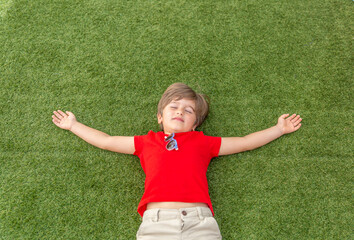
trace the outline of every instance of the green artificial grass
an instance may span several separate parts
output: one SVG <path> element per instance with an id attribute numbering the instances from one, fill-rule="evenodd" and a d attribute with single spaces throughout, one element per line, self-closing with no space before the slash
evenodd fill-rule
<path id="1" fill-rule="evenodd" d="M 217 220 L 224 239 L 351 239 L 353 230 L 352 177 L 353 156 L 352 57 L 351 15 L 353 8 L 353 1 L 326 0 L 304 1 L 191 1 L 35 0 L 0 0 L 0 157 L 0 239 L 134 239 L 141 220 L 135 210 L 144 190 L 144 175 L 137 157 L 104 151 L 89 145 L 69 132 L 57 128 L 51 121 L 52 111 L 59 109 L 72 111 L 81 122 L 112 135 L 140 135 L 159 128 L 156 119 L 157 104 L 162 93 L 173 82 L 183 82 L 200 92 L 207 94 L 211 100 L 211 111 L 207 120 L 199 129 L 212 136 L 242 136 L 272 126 L 282 113 L 299 113 L 304 120 L 300 130 L 253 151 L 217 158 L 212 161 L 208 173 L 210 192 Z"/>

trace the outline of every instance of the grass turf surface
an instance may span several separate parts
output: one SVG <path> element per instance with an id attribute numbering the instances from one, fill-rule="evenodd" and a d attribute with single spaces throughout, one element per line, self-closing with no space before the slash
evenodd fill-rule
<path id="1" fill-rule="evenodd" d="M 296 112 L 303 117 L 303 126 L 299 131 L 254 151 L 214 159 L 209 168 L 208 175 L 210 191 L 217 219 L 224 239 L 348 239 L 352 237 L 353 139 L 352 79 L 351 24 L 352 1 L 213 1 L 92 1 L 58 0 L 48 1 L 0 0 L 0 131 L 0 239 L 134 239 L 140 220 L 136 208 L 143 191 L 144 174 L 136 157 L 108 152 L 92 147 L 73 135 L 54 126 L 51 121 L 52 111 L 57 109 L 70 110 L 85 124 L 113 135 L 136 135 L 158 130 L 155 116 L 158 100 L 167 86 L 174 82 L 183 82 L 211 97 L 211 114 L 200 130 L 211 136 L 240 136 L 272 126 L 280 114 Z"/>

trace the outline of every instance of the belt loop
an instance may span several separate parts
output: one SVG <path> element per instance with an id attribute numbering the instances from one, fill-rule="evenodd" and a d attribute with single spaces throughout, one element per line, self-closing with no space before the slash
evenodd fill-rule
<path id="1" fill-rule="evenodd" d="M 198 214 L 200 220 L 204 220 L 204 216 L 201 208 L 200 207 L 196 207 Z"/>

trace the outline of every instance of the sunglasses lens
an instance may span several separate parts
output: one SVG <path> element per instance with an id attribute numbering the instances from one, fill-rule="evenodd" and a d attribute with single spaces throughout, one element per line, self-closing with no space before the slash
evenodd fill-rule
<path id="1" fill-rule="evenodd" d="M 172 134 L 171 134 L 167 137 L 165 139 L 166 142 L 170 141 L 174 136 L 173 132 Z"/>
<path id="2" fill-rule="evenodd" d="M 167 150 L 172 150 L 176 148 L 177 148 L 177 142 L 174 140 L 170 141 L 166 146 Z"/>

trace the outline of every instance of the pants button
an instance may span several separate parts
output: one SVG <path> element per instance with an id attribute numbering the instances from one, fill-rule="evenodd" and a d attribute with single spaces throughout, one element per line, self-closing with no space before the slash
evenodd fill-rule
<path id="1" fill-rule="evenodd" d="M 183 210 L 181 213 L 182 213 L 182 215 L 186 216 L 187 214 L 187 212 Z"/>

